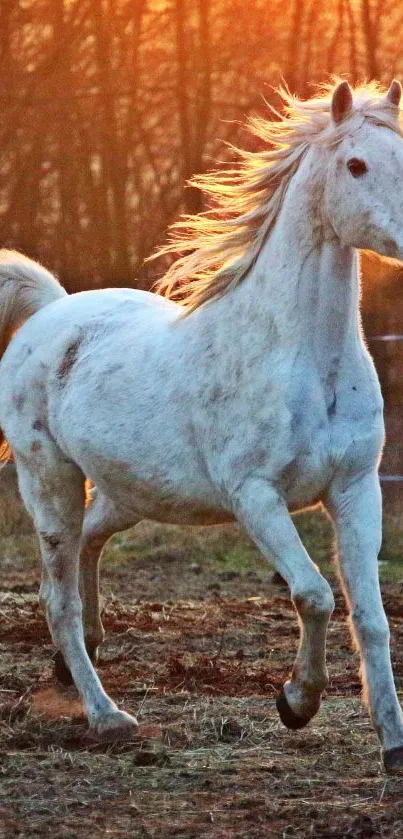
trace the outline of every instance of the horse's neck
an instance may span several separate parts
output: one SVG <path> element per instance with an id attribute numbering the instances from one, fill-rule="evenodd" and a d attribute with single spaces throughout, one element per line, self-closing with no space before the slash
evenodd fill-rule
<path id="1" fill-rule="evenodd" d="M 322 377 L 339 368 L 347 353 L 350 357 L 359 339 L 358 316 L 359 287 L 356 255 L 352 249 L 341 246 L 337 240 L 323 242 L 306 254 L 302 262 L 295 289 L 296 308 L 294 317 L 295 327 L 302 345 L 309 348 L 310 355 Z"/>
<path id="2" fill-rule="evenodd" d="M 276 224 L 261 251 L 254 267 L 233 294 L 233 317 L 236 322 L 238 312 L 243 321 L 248 317 L 256 336 L 256 331 L 261 330 L 263 340 L 266 327 L 274 319 L 280 332 L 280 339 L 289 347 L 293 346 L 307 351 L 321 376 L 325 378 L 338 368 L 344 355 L 353 353 L 359 339 L 358 317 L 359 285 L 355 251 L 342 245 L 332 230 L 327 229 L 322 217 L 323 189 L 317 179 L 310 179 L 309 159 L 303 171 L 296 173 L 290 185 Z"/>

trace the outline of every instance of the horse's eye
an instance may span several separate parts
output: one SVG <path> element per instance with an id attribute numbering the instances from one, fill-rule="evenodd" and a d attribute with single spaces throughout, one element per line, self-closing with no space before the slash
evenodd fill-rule
<path id="1" fill-rule="evenodd" d="M 347 163 L 347 167 L 354 178 L 358 178 L 364 175 L 368 170 L 365 162 L 358 158 L 351 158 Z"/>

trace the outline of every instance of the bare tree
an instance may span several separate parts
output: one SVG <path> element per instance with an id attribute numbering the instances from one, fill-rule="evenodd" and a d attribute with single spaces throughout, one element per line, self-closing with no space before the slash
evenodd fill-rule
<path id="1" fill-rule="evenodd" d="M 297 91 L 299 87 L 300 59 L 301 37 L 304 16 L 306 5 L 306 0 L 293 0 L 292 19 L 289 38 L 288 50 L 286 79 L 289 86 L 292 91 Z"/>
<path id="2" fill-rule="evenodd" d="M 361 14 L 366 53 L 366 63 L 367 73 L 370 79 L 376 79 L 379 74 L 379 69 L 377 57 L 381 3 L 377 0 L 374 3 L 369 0 L 361 0 Z"/>

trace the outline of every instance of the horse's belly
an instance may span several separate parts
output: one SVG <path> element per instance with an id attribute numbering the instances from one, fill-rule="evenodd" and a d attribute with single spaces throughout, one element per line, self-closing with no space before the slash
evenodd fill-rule
<path id="1" fill-rule="evenodd" d="M 125 481 L 109 479 L 105 480 L 103 476 L 95 478 L 96 485 L 121 508 L 130 512 L 133 518 L 146 518 L 166 523 L 188 525 L 211 525 L 225 523 L 233 521 L 233 517 L 218 501 L 213 495 L 209 498 L 207 494 L 194 490 L 193 496 L 172 487 L 157 485 L 153 482 L 138 478 L 134 478 Z"/>
<path id="2" fill-rule="evenodd" d="M 141 464 L 141 460 L 124 461 L 120 456 L 110 460 L 99 454 L 91 453 L 90 457 L 78 457 L 81 467 L 95 485 L 132 519 L 146 518 L 175 524 L 194 525 L 208 525 L 233 521 L 232 515 L 223 505 L 219 491 L 208 481 L 189 455 L 186 469 L 184 463 L 177 463 L 176 469 L 168 462 L 164 463 L 162 456 L 157 467 L 155 462 Z"/>

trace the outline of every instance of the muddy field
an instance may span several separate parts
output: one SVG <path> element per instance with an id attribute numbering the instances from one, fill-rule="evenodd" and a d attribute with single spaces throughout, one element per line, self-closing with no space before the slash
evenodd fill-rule
<path id="1" fill-rule="evenodd" d="M 135 742 L 101 746 L 89 739 L 79 700 L 72 688 L 62 691 L 56 688 L 51 665 L 52 648 L 43 615 L 37 605 L 38 570 L 33 537 L 7 542 L 2 555 L 0 598 L 1 654 L 0 680 L 1 750 L 0 783 L 0 837 L 35 837 L 185 837 L 189 839 L 240 837 L 397 837 L 403 837 L 403 780 L 384 777 L 380 768 L 378 743 L 359 698 L 358 664 L 346 629 L 344 605 L 339 595 L 329 634 L 328 655 L 331 683 L 319 715 L 303 732 L 289 732 L 279 723 L 273 701 L 292 664 L 297 642 L 296 621 L 285 590 L 276 589 L 262 560 L 239 561 L 252 549 L 231 531 L 221 557 L 211 559 L 218 542 L 190 544 L 176 535 L 171 545 L 153 537 L 152 562 L 143 536 L 126 538 L 112 547 L 103 572 L 104 619 L 107 635 L 98 669 L 105 685 L 122 707 L 139 716 L 140 730 Z M 403 580 L 382 585 L 393 632 L 393 657 L 397 682 L 403 686 Z"/>

